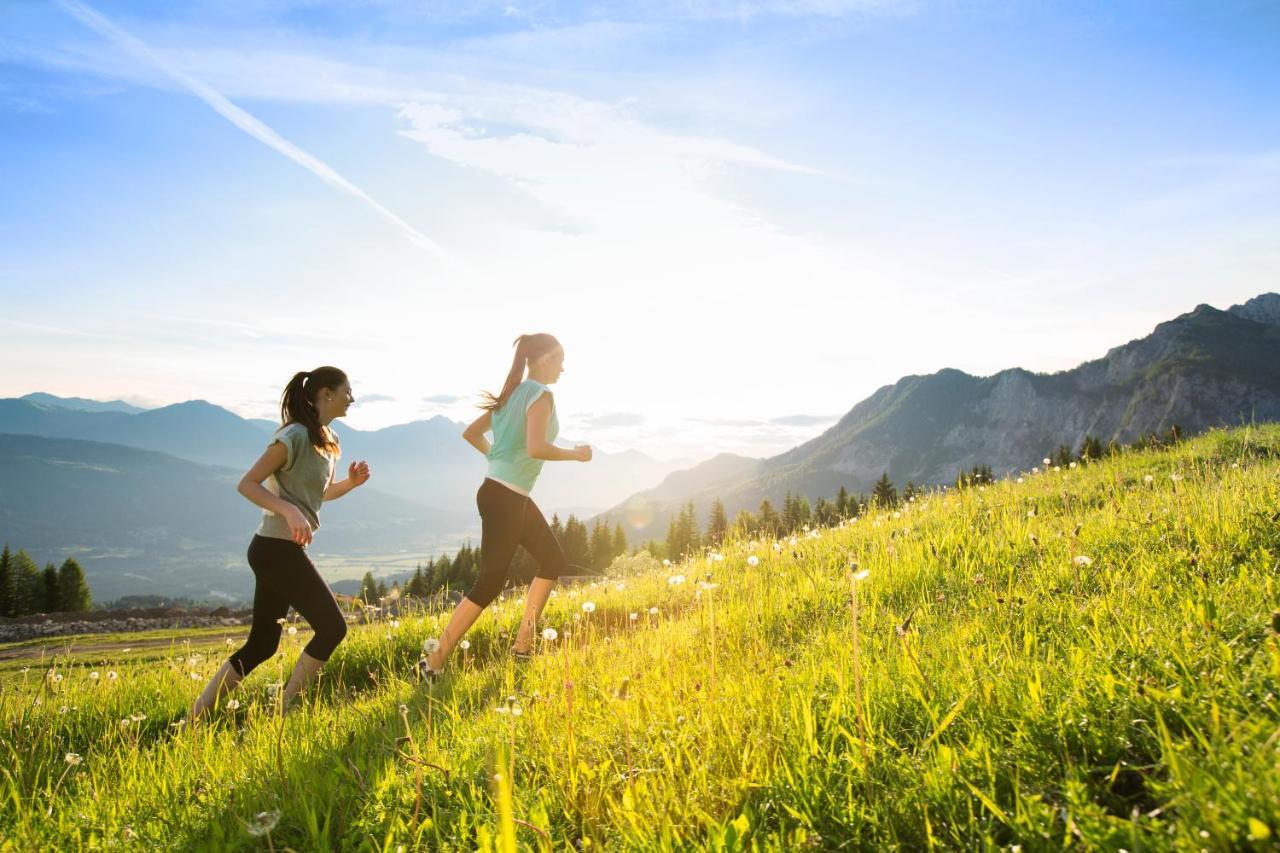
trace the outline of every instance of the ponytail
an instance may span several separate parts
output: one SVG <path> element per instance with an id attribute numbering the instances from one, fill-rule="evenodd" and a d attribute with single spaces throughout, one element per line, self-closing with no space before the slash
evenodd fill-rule
<path id="1" fill-rule="evenodd" d="M 480 408 L 494 413 L 504 405 L 516 387 L 523 381 L 525 372 L 529 364 L 561 345 L 554 336 L 544 333 L 535 334 L 521 335 L 514 341 L 515 352 L 512 364 L 500 393 L 496 396 L 487 391 L 482 392 L 482 401 Z"/>
<path id="2" fill-rule="evenodd" d="M 315 401 L 321 388 L 335 389 L 347 381 L 346 373 L 334 367 L 320 367 L 312 371 L 301 371 L 295 374 L 286 386 L 281 399 L 281 424 L 297 423 L 306 427 L 311 444 L 323 453 L 334 454 L 339 450 L 336 437 L 321 424 Z"/>

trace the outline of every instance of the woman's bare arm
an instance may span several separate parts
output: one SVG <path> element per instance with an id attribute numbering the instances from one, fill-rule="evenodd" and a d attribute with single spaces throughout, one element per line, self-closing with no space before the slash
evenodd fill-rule
<path id="1" fill-rule="evenodd" d="M 551 393 L 547 390 L 527 410 L 526 444 L 528 453 L 531 458 L 549 461 L 590 461 L 593 455 L 589 445 L 580 445 L 572 449 L 559 448 L 547 441 L 546 436 L 552 410 L 552 403 Z"/>
<path id="2" fill-rule="evenodd" d="M 492 412 L 486 411 L 465 428 L 463 438 L 480 452 L 487 457 L 490 449 L 490 444 L 484 435 L 491 429 Z"/>

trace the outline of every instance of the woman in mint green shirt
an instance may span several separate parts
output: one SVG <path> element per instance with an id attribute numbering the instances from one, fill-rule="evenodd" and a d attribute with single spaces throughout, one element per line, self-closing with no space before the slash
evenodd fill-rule
<path id="1" fill-rule="evenodd" d="M 530 586 L 524 614 L 512 651 L 520 658 L 529 655 L 537 620 L 557 579 L 568 568 L 560 546 L 530 494 L 545 461 L 590 461 L 593 452 L 587 444 L 568 450 L 552 444 L 560 429 L 550 388 L 563 372 L 564 351 L 557 340 L 549 334 L 522 335 L 515 341 L 516 354 L 500 395 L 485 394 L 484 413 L 466 428 L 463 437 L 488 459 L 488 473 L 476 496 L 482 524 L 479 574 L 476 583 L 457 606 L 434 651 L 418 663 L 421 676 L 433 678 L 441 673 L 452 649 L 505 585 L 516 546 L 524 546 L 540 567 Z M 491 430 L 494 436 L 491 445 L 484 436 Z"/>

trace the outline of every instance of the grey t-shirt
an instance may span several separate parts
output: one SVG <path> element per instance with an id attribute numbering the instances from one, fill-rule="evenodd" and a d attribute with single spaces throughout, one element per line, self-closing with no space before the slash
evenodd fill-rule
<path id="1" fill-rule="evenodd" d="M 330 457 L 312 445 L 307 428 L 301 424 L 292 423 L 279 428 L 269 446 L 278 441 L 284 445 L 287 455 L 284 465 L 265 481 L 264 485 L 271 492 L 299 508 L 314 532 L 320 527 L 318 515 L 325 491 L 332 478 L 339 454 Z M 269 510 L 264 510 L 263 519 L 257 533 L 265 537 L 292 540 L 290 529 L 284 518 Z"/>

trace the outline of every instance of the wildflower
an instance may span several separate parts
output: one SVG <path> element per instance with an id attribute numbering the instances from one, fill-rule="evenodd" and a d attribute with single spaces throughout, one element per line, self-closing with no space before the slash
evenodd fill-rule
<path id="1" fill-rule="evenodd" d="M 724 558 L 723 554 L 717 553 L 712 554 L 712 560 L 715 562 L 723 562 Z"/>
<path id="2" fill-rule="evenodd" d="M 1054 467 L 1053 465 L 1053 471 L 1056 472 L 1060 472 L 1061 470 L 1060 466 L 1055 465 Z"/>
<path id="3" fill-rule="evenodd" d="M 239 709 L 240 705 L 239 701 L 235 699 L 230 699 L 225 705 L 226 709 L 232 711 Z"/>
<path id="4" fill-rule="evenodd" d="M 127 729 L 130 724 L 130 719 L 126 717 L 121 719 L 119 724 L 121 729 Z"/>
<path id="5" fill-rule="evenodd" d="M 235 643 L 233 639 L 228 637 L 229 638 L 225 638 L 225 645 L 229 647 L 234 645 Z"/>
<path id="6" fill-rule="evenodd" d="M 81 764 L 83 760 L 80 754 L 73 752 L 67 752 L 64 758 L 65 763 L 71 766 L 77 766 Z"/>
<path id="7" fill-rule="evenodd" d="M 668 559 L 663 559 L 662 563 L 664 567 L 668 567 L 671 565 L 671 561 Z"/>
<path id="8" fill-rule="evenodd" d="M 107 679 L 111 681 L 117 680 L 118 674 L 114 671 L 107 671 Z"/>
<path id="9" fill-rule="evenodd" d="M 469 649 L 471 645 L 470 640 L 463 639 L 459 644 L 459 648 L 465 651 Z"/>
<path id="10" fill-rule="evenodd" d="M 285 617 L 281 617 L 276 620 L 275 620 L 277 624 L 282 625 L 286 624 L 287 619 Z"/>
<path id="11" fill-rule="evenodd" d="M 869 570 L 864 569 L 857 572 L 853 575 L 853 581 L 861 581 L 865 579 L 869 576 Z"/>
<path id="12" fill-rule="evenodd" d="M 1033 474 L 1037 474 L 1041 472 L 1038 466 L 1037 467 L 1033 467 L 1032 472 Z"/>
<path id="13" fill-rule="evenodd" d="M 793 547 L 797 545 L 797 540 L 794 536 L 789 539 L 789 544 Z"/>
<path id="14" fill-rule="evenodd" d="M 1021 484 L 1025 481 L 1023 477 L 1019 477 L 1016 479 L 1016 483 Z"/>
<path id="15" fill-rule="evenodd" d="M 659 609 L 655 606 L 651 606 L 648 611 L 649 615 L 654 616 L 658 615 Z"/>
<path id="16" fill-rule="evenodd" d="M 747 564 L 752 567 L 756 567 L 759 563 L 759 558 L 754 555 L 750 555 L 747 559 Z"/>
<path id="17" fill-rule="evenodd" d="M 130 715 L 130 719 L 134 722 L 141 722 L 147 719 L 146 715 L 141 713 L 135 713 Z"/>
<path id="18" fill-rule="evenodd" d="M 718 587 L 720 584 L 705 581 L 699 582 L 699 588 L 702 590 L 712 590 Z"/>
<path id="19" fill-rule="evenodd" d="M 1171 482 L 1180 482 L 1183 478 L 1181 474 L 1176 472 L 1170 475 Z"/>
<path id="20" fill-rule="evenodd" d="M 438 640 L 434 638 L 429 638 L 424 640 L 422 646 L 423 651 L 429 654 L 436 652 L 439 648 L 440 645 Z"/>
<path id="21" fill-rule="evenodd" d="M 400 624 L 399 620 L 392 620 L 390 623 L 390 627 L 394 629 L 400 627 Z"/>
<path id="22" fill-rule="evenodd" d="M 775 541 L 772 546 L 775 552 L 781 552 L 782 546 L 780 542 Z"/>
<path id="23" fill-rule="evenodd" d="M 595 602 L 589 601 L 585 601 L 582 605 L 582 610 L 587 613 L 592 613 L 596 608 Z"/>
<path id="24" fill-rule="evenodd" d="M 1078 555 L 1073 559 L 1074 564 L 1079 567 L 1087 567 L 1091 565 L 1093 561 L 1090 557 L 1083 555 Z"/>
<path id="25" fill-rule="evenodd" d="M 1069 464 L 1069 468 L 1071 469 L 1075 469 L 1076 468 L 1078 463 L 1073 461 Z"/>
<path id="26" fill-rule="evenodd" d="M 131 647 L 127 647 L 123 649 L 122 648 L 122 653 L 127 653 L 132 651 Z"/>
<path id="27" fill-rule="evenodd" d="M 637 621 L 638 617 L 638 613 L 632 611 L 629 615 L 629 621 Z"/>
<path id="28" fill-rule="evenodd" d="M 290 636 L 293 636 L 297 634 L 297 626 L 289 626 L 286 633 Z"/>
<path id="29" fill-rule="evenodd" d="M 542 633 L 542 639 L 549 642 L 557 640 L 558 635 L 557 631 L 554 628 L 548 627 Z"/>
<path id="30" fill-rule="evenodd" d="M 1154 475 L 1148 474 L 1143 477 L 1143 482 L 1148 485 L 1152 484 L 1154 481 Z"/>
<path id="31" fill-rule="evenodd" d="M 1035 509 L 1032 509 L 1027 512 L 1027 518 L 1034 518 L 1036 517 L 1036 513 Z"/>
<path id="32" fill-rule="evenodd" d="M 268 696 L 273 697 L 279 692 L 282 686 L 280 682 L 274 682 L 267 685 L 266 688 Z"/>
<path id="33" fill-rule="evenodd" d="M 685 576 L 681 574 L 673 575 L 668 578 L 668 583 L 673 586 L 683 584 L 685 581 Z"/>
<path id="34" fill-rule="evenodd" d="M 1047 467 L 1051 465 L 1053 461 L 1049 458 L 1047 457 L 1042 460 L 1042 464 Z"/>
<path id="35" fill-rule="evenodd" d="M 95 671 L 90 672 L 88 677 L 92 680 L 97 681 L 100 677 L 99 672 Z"/>
<path id="36" fill-rule="evenodd" d="M 61 706 L 59 709 L 59 713 L 64 715 L 69 712 L 70 709 L 66 706 Z"/>
<path id="37" fill-rule="evenodd" d="M 276 827 L 281 815 L 279 811 L 264 811 L 257 814 L 246 826 L 248 832 L 255 837 L 260 837 L 268 834 Z"/>

